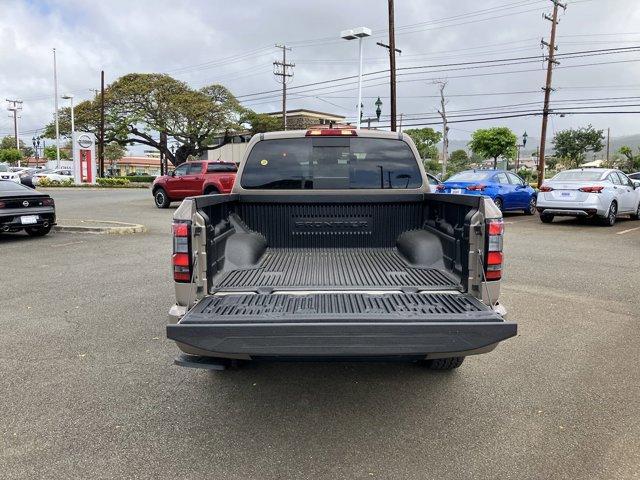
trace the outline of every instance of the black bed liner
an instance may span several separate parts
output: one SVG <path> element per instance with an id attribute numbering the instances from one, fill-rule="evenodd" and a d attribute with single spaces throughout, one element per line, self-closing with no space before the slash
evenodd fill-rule
<path id="1" fill-rule="evenodd" d="M 250 289 L 277 289 L 298 290 L 311 288 L 326 290 L 343 289 L 351 287 L 359 289 L 404 290 L 459 290 L 460 282 L 452 274 L 440 269 L 423 267 L 410 264 L 404 259 L 395 248 L 339 248 L 325 249 L 303 248 L 298 249 L 282 248 L 268 248 L 256 266 L 247 268 L 231 270 L 220 275 L 214 285 L 215 291 L 246 291 Z"/>
<path id="2" fill-rule="evenodd" d="M 182 319 L 181 324 L 220 323 L 263 323 L 272 322 L 275 318 L 279 322 L 303 322 L 307 320 L 332 322 L 383 319 L 387 321 L 450 321 L 481 321 L 502 320 L 499 315 L 470 295 L 450 293 L 367 294 L 363 293 L 341 293 L 294 294 L 244 294 L 212 295 L 204 298 Z"/>

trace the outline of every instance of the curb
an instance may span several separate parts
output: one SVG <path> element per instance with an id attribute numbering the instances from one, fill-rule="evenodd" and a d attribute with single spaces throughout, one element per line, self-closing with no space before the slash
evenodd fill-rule
<path id="1" fill-rule="evenodd" d="M 102 234 L 125 235 L 139 233 L 143 233 L 148 230 L 145 225 L 114 221 L 84 220 L 84 221 L 92 223 L 102 223 L 109 224 L 109 226 L 93 226 L 71 225 L 55 225 L 53 230 L 61 232 L 72 232 L 91 233 Z"/>

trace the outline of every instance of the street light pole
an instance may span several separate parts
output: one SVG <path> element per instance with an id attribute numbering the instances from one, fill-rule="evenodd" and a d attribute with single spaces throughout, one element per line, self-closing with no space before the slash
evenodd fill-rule
<path id="1" fill-rule="evenodd" d="M 356 118 L 356 127 L 359 131 L 361 127 L 362 105 L 362 80 L 363 58 L 363 39 L 366 37 L 371 36 L 372 30 L 366 27 L 358 27 L 358 28 L 347 30 L 341 32 L 341 38 L 348 40 L 359 39 L 359 62 L 358 85 L 358 94 Z"/>
<path id="2" fill-rule="evenodd" d="M 56 50 L 57 49 L 53 48 L 53 55 L 54 77 L 54 98 L 55 120 L 56 146 L 56 168 L 60 168 L 60 156 L 59 133 L 59 126 L 58 103 L 58 90 L 57 71 L 56 54 Z"/>

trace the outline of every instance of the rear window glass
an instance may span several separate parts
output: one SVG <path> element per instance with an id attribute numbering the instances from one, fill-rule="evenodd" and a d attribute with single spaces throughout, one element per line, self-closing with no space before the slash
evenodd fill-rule
<path id="1" fill-rule="evenodd" d="M 488 174 L 494 172 L 472 171 L 464 171 L 450 177 L 447 181 L 460 182 L 465 182 L 478 181 L 486 179 L 490 175 Z"/>
<path id="2" fill-rule="evenodd" d="M 589 181 L 595 181 L 599 180 L 602 176 L 602 172 L 600 171 L 578 170 L 580 171 L 566 171 L 558 173 L 552 180 L 567 181 L 571 181 L 573 180 L 580 181 L 584 180 Z"/>
<path id="3" fill-rule="evenodd" d="M 4 191 L 5 192 L 17 192 L 15 191 L 24 192 L 33 192 L 33 190 L 27 187 L 8 180 L 0 180 L 0 192 Z"/>
<path id="4" fill-rule="evenodd" d="M 232 163 L 209 163 L 207 167 L 207 173 L 220 172 L 237 172 L 237 166 Z"/>
<path id="5" fill-rule="evenodd" d="M 422 179 L 416 158 L 407 144 L 401 140 L 372 138 L 306 137 L 288 139 L 266 140 L 257 143 L 250 152 L 243 171 L 241 182 L 242 188 L 251 189 L 414 189 L 422 186 Z"/>

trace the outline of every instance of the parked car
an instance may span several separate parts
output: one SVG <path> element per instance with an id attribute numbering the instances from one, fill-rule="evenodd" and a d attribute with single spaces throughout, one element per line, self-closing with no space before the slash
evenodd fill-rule
<path id="1" fill-rule="evenodd" d="M 20 180 L 22 184 L 32 188 L 36 188 L 33 183 L 32 178 L 34 174 L 40 171 L 36 168 L 26 167 L 22 167 L 18 168 L 13 166 L 15 172 L 18 173 Z"/>
<path id="2" fill-rule="evenodd" d="M 443 184 L 442 183 L 436 176 L 429 173 L 426 173 L 427 179 L 428 182 L 431 187 L 431 191 L 437 191 L 439 186 Z"/>
<path id="3" fill-rule="evenodd" d="M 619 170 L 596 168 L 567 170 L 559 173 L 550 180 L 545 181 L 540 188 L 537 207 L 542 223 L 551 223 L 555 216 L 588 217 L 598 217 L 604 225 L 613 226 L 618 215 L 629 215 L 636 220 L 640 218 L 640 186 L 636 185 L 629 177 Z"/>
<path id="4" fill-rule="evenodd" d="M 476 195 L 481 195 L 490 197 L 501 211 L 516 211 L 521 210 L 530 216 L 536 213 L 536 191 L 519 176 L 511 172 L 502 170 L 468 170 L 457 173 L 444 182 L 437 190 L 442 193 Z"/>
<path id="5" fill-rule="evenodd" d="M 0 233 L 13 232 L 24 230 L 29 236 L 44 236 L 50 231 L 56 220 L 54 200 L 48 195 L 14 182 L 0 181 Z"/>
<path id="6" fill-rule="evenodd" d="M 185 354 L 176 359 L 178 365 L 214 369 L 224 368 L 225 362 L 256 359 L 332 359 L 393 358 L 421 362 L 431 369 L 448 370 L 459 367 L 466 356 L 488 352 L 517 333 L 517 323 L 504 321 L 505 308 L 498 302 L 502 269 L 503 216 L 488 197 L 434 194 L 429 184 L 418 151 L 408 135 L 382 131 L 326 128 L 306 131 L 271 132 L 253 136 L 249 144 L 230 195 L 199 196 L 185 199 L 174 214 L 172 263 L 177 303 L 170 309 L 170 317 L 175 323 L 167 326 L 167 334 Z"/>
<path id="7" fill-rule="evenodd" d="M 214 194 L 225 194 L 230 192 L 235 180 L 237 165 L 231 162 L 211 161 L 191 161 L 179 165 L 171 174 L 158 177 L 153 181 L 152 191 L 157 208 L 166 208 L 174 201 L 180 201 L 191 196 Z"/>
<path id="8" fill-rule="evenodd" d="M 56 182 L 66 182 L 74 180 L 73 171 L 66 169 L 53 169 L 47 170 L 39 171 L 32 176 L 32 184 L 37 185 L 42 178 L 46 178 L 51 181 Z"/>
<path id="9" fill-rule="evenodd" d="M 0 180 L 11 181 L 16 183 L 20 183 L 20 179 L 19 174 L 11 170 L 11 167 L 5 164 L 0 164 Z"/>

